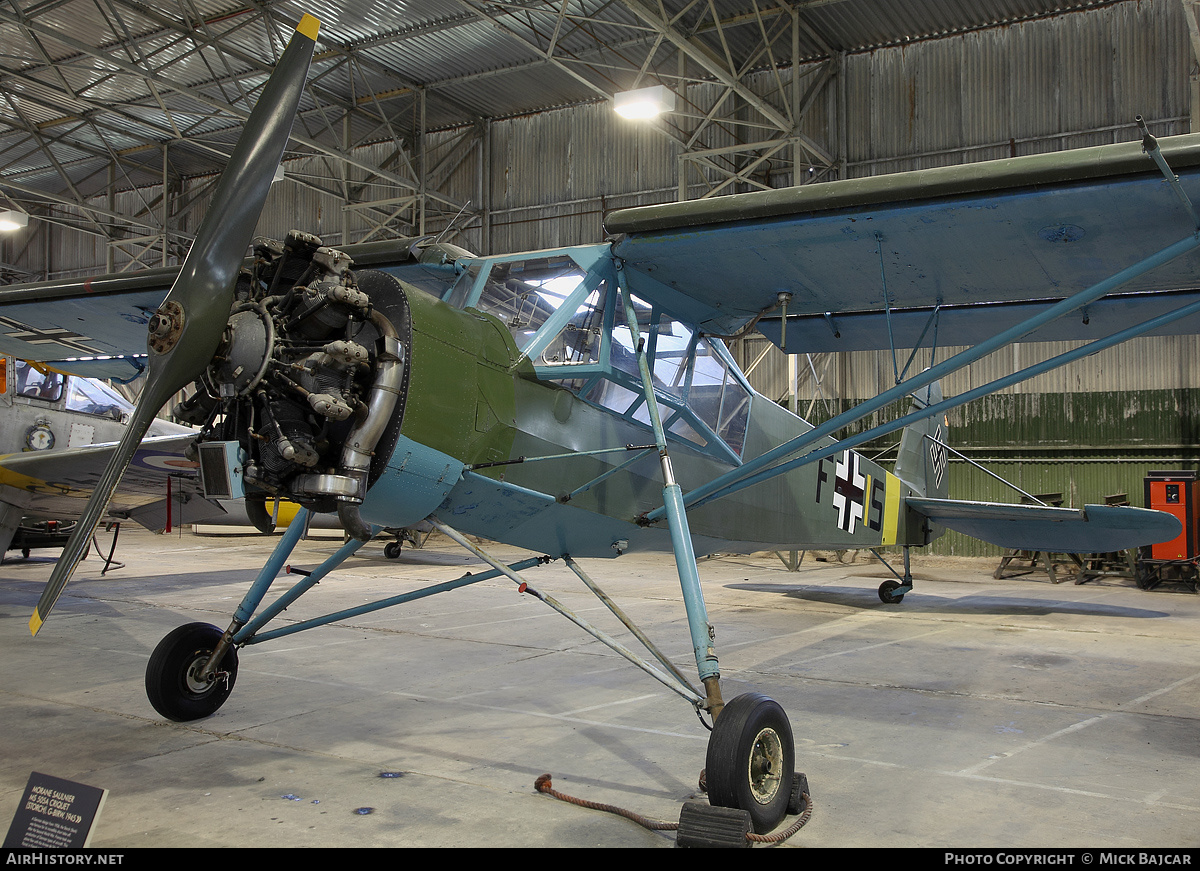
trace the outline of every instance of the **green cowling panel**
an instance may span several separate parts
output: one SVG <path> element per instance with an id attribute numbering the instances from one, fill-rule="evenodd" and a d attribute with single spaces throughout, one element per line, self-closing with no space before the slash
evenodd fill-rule
<path id="1" fill-rule="evenodd" d="M 467 464 L 509 459 L 516 431 L 516 409 L 513 367 L 519 355 L 509 331 L 495 318 L 473 310 L 461 311 L 411 287 L 407 289 L 412 321 L 412 345 L 409 359 L 410 387 L 404 412 L 403 435 L 417 442 L 435 448 Z"/>

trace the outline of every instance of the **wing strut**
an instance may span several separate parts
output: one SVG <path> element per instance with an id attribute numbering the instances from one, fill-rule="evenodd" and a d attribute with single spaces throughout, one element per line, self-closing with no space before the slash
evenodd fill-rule
<path id="1" fill-rule="evenodd" d="M 1200 218 L 1197 214 L 1190 199 L 1179 182 L 1178 176 L 1172 171 L 1162 154 L 1157 141 L 1150 133 L 1142 116 L 1138 115 L 1135 120 L 1143 135 L 1143 151 L 1153 160 L 1172 188 L 1174 193 L 1190 216 L 1194 228 L 1200 233 Z"/>
<path id="2" fill-rule="evenodd" d="M 526 581 L 511 567 L 505 565 L 482 549 L 473 544 L 459 532 L 443 523 L 434 516 L 430 516 L 429 522 L 445 535 L 487 563 L 497 572 L 507 577 L 519 586 L 522 592 L 528 593 L 543 602 L 667 687 L 683 697 L 699 708 L 703 700 L 677 673 L 672 666 L 667 673 L 651 665 L 615 639 L 579 616 L 553 597 L 538 590 Z M 597 591 L 573 561 L 567 561 L 574 572 L 595 592 Z M 634 632 L 657 657 L 659 653 L 640 632 Z M 613 612 L 629 629 L 634 628 L 618 610 Z"/>
<path id="3" fill-rule="evenodd" d="M 1157 328 L 1177 319 L 1200 313 L 1200 300 L 1178 309 L 1116 333 L 951 398 L 918 410 L 887 423 L 815 450 L 795 459 L 780 463 L 765 470 L 722 485 L 700 497 L 691 498 L 700 488 L 692 491 L 685 502 L 691 507 L 696 507 L 733 492 L 865 443 L 873 439 L 922 420 L 941 414 L 983 396 L 1083 358 Z M 811 433 L 794 441 L 803 447 L 812 442 Z"/>
<path id="4" fill-rule="evenodd" d="M 977 344 L 829 420 L 801 436 L 787 442 L 689 492 L 682 502 L 688 508 L 810 462 L 865 441 L 994 391 L 1000 387 L 1023 380 L 1124 341 L 1200 310 L 1200 304 L 1193 303 L 1072 351 L 959 396 L 854 437 L 812 452 L 797 460 L 781 465 L 775 465 L 815 443 L 919 389 L 983 358 L 1054 320 L 1064 316 L 1114 291 L 1121 286 L 1200 247 L 1200 232 L 1196 232 L 983 342 Z M 663 519 L 666 512 L 660 508 L 648 513 L 644 519 L 651 522 Z"/>

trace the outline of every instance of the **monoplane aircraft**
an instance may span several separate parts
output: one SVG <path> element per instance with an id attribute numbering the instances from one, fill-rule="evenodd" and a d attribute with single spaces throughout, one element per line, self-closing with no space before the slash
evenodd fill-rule
<path id="1" fill-rule="evenodd" d="M 801 803 L 791 727 L 779 704 L 758 693 L 722 699 L 716 632 L 707 616 L 696 556 L 714 552 L 925 545 L 943 524 L 1013 548 L 1106 551 L 1175 537 L 1179 522 L 1161 512 L 1100 506 L 1066 509 L 969 503 L 946 498 L 945 411 L 975 395 L 942 398 L 938 379 L 995 348 L 1086 310 L 1097 328 L 1114 311 L 1147 311 L 1198 284 L 1200 234 L 1182 182 L 1153 158 L 1200 165 L 1200 138 L 1125 146 L 617 212 L 606 223 L 614 238 L 598 244 L 503 256 L 477 256 L 436 239 L 373 243 L 336 250 L 300 229 L 279 240 L 251 238 L 289 132 L 317 34 L 316 20 L 304 18 L 250 118 L 184 265 L 177 273 L 90 280 L 85 286 L 37 285 L 0 291 L 0 313 L 27 330 L 69 329 L 108 361 L 78 361 L 54 346 L 0 336 L 0 351 L 99 376 L 145 365 L 148 386 L 29 622 L 34 635 L 42 628 L 155 412 L 182 387 L 196 388 L 175 414 L 199 427 L 195 453 L 206 497 L 291 500 L 310 512 L 335 513 L 352 539 L 265 608 L 261 603 L 299 537 L 300 523 L 288 528 L 225 628 L 189 623 L 166 636 L 151 656 L 145 680 L 150 701 L 168 719 L 191 720 L 213 714 L 235 688 L 239 649 L 350 616 L 348 611 L 268 630 L 268 623 L 358 549 L 377 528 L 428 522 L 490 564 L 489 570 L 360 607 L 357 614 L 504 576 L 568 617 L 712 719 L 704 776 L 711 805 L 743 811 L 757 833 L 772 830 Z M 720 339 L 757 327 L 788 351 L 885 341 L 909 348 L 952 320 L 959 345 L 967 322 L 992 324 L 1015 310 L 1018 321 L 964 353 L 910 376 L 863 407 L 815 428 L 752 390 Z M 652 663 L 538 590 L 528 577 L 537 565 L 560 559 L 595 590 L 580 562 L 649 550 L 671 550 L 675 558 L 700 687 L 651 645 Z M 899 461 L 888 471 L 852 450 L 879 430 L 837 442 L 832 435 L 856 417 L 910 397 L 915 407 L 886 426 L 905 429 Z M 535 555 L 507 565 L 466 536 L 521 546 Z M 893 602 L 912 589 L 908 574 L 879 593 Z M 1172 318 L 1155 315 L 1142 330 L 1165 329 Z M 1189 297 L 1175 319 L 1197 312 L 1200 304 Z M 1125 324 L 1107 343 L 1137 333 Z M 1122 286 L 1138 296 L 1108 300 Z"/>

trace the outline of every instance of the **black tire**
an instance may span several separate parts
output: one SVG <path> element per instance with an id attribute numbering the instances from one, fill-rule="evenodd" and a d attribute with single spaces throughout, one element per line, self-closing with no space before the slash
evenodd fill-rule
<path id="1" fill-rule="evenodd" d="M 900 582 L 893 580 L 887 580 L 881 584 L 878 590 L 878 594 L 881 601 L 886 604 L 897 604 L 903 601 L 904 593 L 897 595 L 893 592 L 901 586 Z"/>
<path id="2" fill-rule="evenodd" d="M 202 686 L 190 676 L 190 671 L 205 662 L 223 635 L 217 627 L 202 623 L 191 623 L 177 628 L 162 639 L 151 655 L 146 672 L 146 692 L 151 705 L 163 716 L 173 721 L 184 722 L 207 717 L 220 708 L 233 690 L 238 667 L 237 651 L 232 647 L 225 653 L 213 680 Z"/>
<path id="3" fill-rule="evenodd" d="M 755 833 L 763 834 L 774 830 L 786 815 L 792 790 L 795 756 L 792 732 L 786 715 L 778 703 L 761 693 L 739 695 L 727 704 L 716 719 L 708 744 L 705 774 L 709 801 L 713 806 L 740 809 L 749 812 Z"/>
<path id="4" fill-rule="evenodd" d="M 396 559 L 401 555 L 402 546 L 399 541 L 393 541 L 386 544 L 384 550 L 385 557 L 389 559 Z"/>

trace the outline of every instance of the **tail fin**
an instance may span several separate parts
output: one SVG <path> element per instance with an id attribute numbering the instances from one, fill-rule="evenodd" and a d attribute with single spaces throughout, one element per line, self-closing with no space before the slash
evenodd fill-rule
<path id="1" fill-rule="evenodd" d="M 948 495 L 948 456 L 945 446 L 948 435 L 948 422 L 943 415 L 935 415 L 907 426 L 903 431 L 894 473 L 905 485 L 921 496 L 945 499 Z M 935 382 L 913 393 L 913 401 L 916 409 L 927 408 L 942 401 L 941 383 Z"/>

